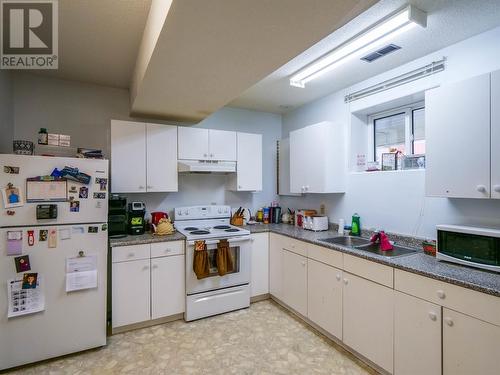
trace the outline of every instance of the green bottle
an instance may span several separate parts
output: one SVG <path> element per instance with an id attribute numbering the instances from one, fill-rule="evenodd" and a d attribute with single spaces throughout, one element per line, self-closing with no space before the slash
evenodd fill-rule
<path id="1" fill-rule="evenodd" d="M 361 234 L 360 220 L 360 216 L 356 213 L 352 216 L 352 224 L 351 235 L 356 236 L 360 236 Z"/>

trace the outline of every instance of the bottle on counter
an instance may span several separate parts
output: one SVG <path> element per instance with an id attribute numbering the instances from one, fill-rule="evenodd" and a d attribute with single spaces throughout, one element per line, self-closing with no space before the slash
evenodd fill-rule
<path id="1" fill-rule="evenodd" d="M 259 222 L 263 222 L 263 210 L 261 207 L 257 212 L 256 217 L 256 221 Z"/>
<path id="2" fill-rule="evenodd" d="M 39 132 L 38 133 L 38 144 L 43 145 L 47 145 L 48 143 L 48 133 L 46 128 L 40 128 Z"/>
<path id="3" fill-rule="evenodd" d="M 264 209 L 263 207 L 263 220 L 264 224 L 269 224 L 270 220 L 270 211 L 269 207 L 265 207 Z"/>
<path id="4" fill-rule="evenodd" d="M 351 233 L 351 235 L 356 236 L 360 236 L 361 234 L 360 220 L 360 216 L 356 213 L 352 216 Z"/>

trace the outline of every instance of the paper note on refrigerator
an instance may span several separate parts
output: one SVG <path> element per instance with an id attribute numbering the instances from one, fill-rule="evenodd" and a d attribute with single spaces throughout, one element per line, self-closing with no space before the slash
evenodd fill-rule
<path id="1" fill-rule="evenodd" d="M 22 289 L 23 280 L 21 279 L 17 280 L 11 279 L 7 281 L 8 297 L 8 318 L 10 318 L 30 314 L 42 311 L 45 309 L 45 300 L 43 284 L 43 277 L 38 274 L 37 281 L 37 288 Z"/>
<path id="2" fill-rule="evenodd" d="M 66 292 L 74 291 L 93 288 L 97 288 L 97 279 L 98 275 L 97 270 L 97 255 L 88 255 L 86 256 L 80 256 L 66 259 Z"/>

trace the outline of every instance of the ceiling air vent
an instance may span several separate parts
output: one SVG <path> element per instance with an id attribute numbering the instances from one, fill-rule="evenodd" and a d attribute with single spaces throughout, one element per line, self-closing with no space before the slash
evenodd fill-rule
<path id="1" fill-rule="evenodd" d="M 388 54 L 397 50 L 401 49 L 402 48 L 398 46 L 393 44 L 390 44 L 386 46 L 361 58 L 361 60 L 368 62 L 372 62 Z"/>

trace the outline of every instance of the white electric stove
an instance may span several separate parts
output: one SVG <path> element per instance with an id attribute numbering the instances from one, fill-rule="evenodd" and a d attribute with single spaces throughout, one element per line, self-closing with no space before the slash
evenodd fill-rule
<path id="1" fill-rule="evenodd" d="M 234 226 L 230 224 L 231 210 L 230 206 L 221 206 L 210 205 L 206 206 L 200 206 L 180 207 L 175 209 L 175 218 L 174 225 L 179 232 L 186 236 L 186 305 L 185 320 L 189 321 L 234 310 L 248 307 L 250 303 L 250 249 L 251 239 L 249 230 Z M 198 240 L 204 240 L 207 247 L 210 273 L 208 277 L 198 280 L 193 270 L 194 252 L 194 243 Z M 230 251 L 234 265 L 234 271 L 223 276 L 219 276 L 217 268 L 217 245 L 222 240 L 229 241 Z"/>

